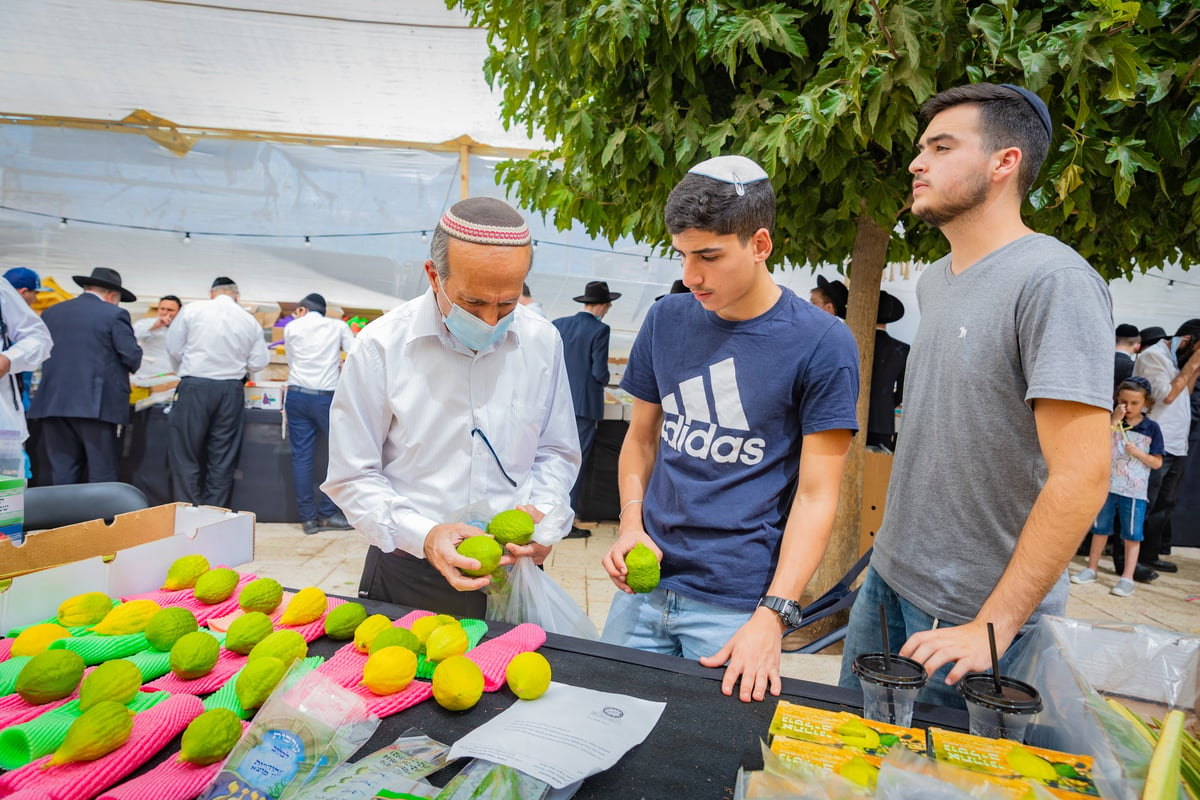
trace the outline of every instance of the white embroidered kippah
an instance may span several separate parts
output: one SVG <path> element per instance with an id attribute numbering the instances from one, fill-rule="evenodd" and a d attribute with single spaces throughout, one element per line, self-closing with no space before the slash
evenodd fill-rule
<path id="1" fill-rule="evenodd" d="M 740 155 L 727 155 L 706 160 L 696 165 L 689 170 L 689 174 L 696 174 L 734 185 L 739 195 L 744 194 L 744 186 L 761 180 L 765 180 L 769 177 L 763 168 L 750 159 Z"/>
<path id="2" fill-rule="evenodd" d="M 466 199 L 455 204 L 441 216 L 438 227 L 451 237 L 472 243 L 507 246 L 522 246 L 531 243 L 530 231 L 524 219 L 509 205 L 497 199 L 484 197 Z"/>

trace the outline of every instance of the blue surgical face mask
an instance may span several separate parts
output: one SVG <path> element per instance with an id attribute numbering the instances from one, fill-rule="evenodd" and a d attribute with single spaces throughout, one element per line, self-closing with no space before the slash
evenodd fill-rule
<path id="1" fill-rule="evenodd" d="M 494 326 L 487 323 L 451 302 L 443 290 L 443 295 L 451 306 L 451 311 L 443 318 L 449 332 L 469 349 L 478 352 L 500 340 L 506 333 L 515 314 L 511 313 L 499 319 Z"/>

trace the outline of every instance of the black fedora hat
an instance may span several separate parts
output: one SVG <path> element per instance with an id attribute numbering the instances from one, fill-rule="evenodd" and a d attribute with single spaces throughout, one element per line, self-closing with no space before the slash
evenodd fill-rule
<path id="1" fill-rule="evenodd" d="M 106 289 L 118 291 L 120 295 L 120 302 L 136 302 L 137 297 L 122 286 L 120 273 L 115 270 L 103 267 L 94 267 L 90 276 L 72 276 L 73 280 L 81 287 L 96 286 Z"/>
<path id="2" fill-rule="evenodd" d="M 1167 338 L 1167 334 L 1163 328 L 1159 326 L 1153 326 L 1142 329 L 1140 332 L 1141 346 L 1143 351 L 1152 346 L 1160 340 Z"/>
<path id="3" fill-rule="evenodd" d="M 681 279 L 676 279 L 673 283 L 668 292 L 664 294 L 656 296 L 655 301 L 660 300 L 668 294 L 673 294 L 690 293 L 690 289 L 686 287 Z"/>
<path id="4" fill-rule="evenodd" d="M 574 301 L 586 304 L 600 304 L 609 303 L 620 297 L 622 293 L 612 292 L 609 291 L 608 284 L 604 281 L 593 281 L 587 283 L 584 294 L 573 298 Z"/>
<path id="5" fill-rule="evenodd" d="M 881 289 L 877 314 L 877 324 L 888 324 L 896 321 L 902 318 L 905 312 L 905 308 L 902 302 L 896 297 Z"/>
<path id="6" fill-rule="evenodd" d="M 842 281 L 838 280 L 830 281 L 821 275 L 817 275 L 817 287 L 831 300 L 835 307 L 837 316 L 844 319 L 846 315 L 846 309 L 848 301 L 848 289 Z"/>

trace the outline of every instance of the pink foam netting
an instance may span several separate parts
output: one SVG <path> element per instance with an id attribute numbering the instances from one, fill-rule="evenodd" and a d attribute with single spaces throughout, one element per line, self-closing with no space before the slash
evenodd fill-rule
<path id="1" fill-rule="evenodd" d="M 146 684 L 145 688 L 171 692 L 197 695 L 213 693 L 219 689 L 239 670 L 246 664 L 247 656 L 231 652 L 222 647 L 217 662 L 209 673 L 201 677 L 189 680 L 180 679 L 174 673 L 170 672 Z"/>
<path id="2" fill-rule="evenodd" d="M 50 756 L 45 756 L 16 770 L 0 775 L 0 797 L 38 797 L 44 800 L 88 800 L 142 765 L 185 729 L 189 722 L 205 710 L 200 700 L 192 695 L 175 695 L 134 717 L 132 734 L 127 742 L 115 751 L 95 761 L 60 765 L 44 771 L 40 767 L 49 761 Z"/>
<path id="3" fill-rule="evenodd" d="M 496 691 L 506 683 L 506 667 L 513 657 L 521 653 L 535 650 L 546 641 L 546 633 L 539 625 L 524 623 L 495 638 L 481 642 L 478 646 L 468 651 L 465 656 L 477 664 L 483 673 L 485 681 L 485 691 L 492 692 Z"/>
<path id="4" fill-rule="evenodd" d="M 205 791 L 220 772 L 223 762 L 202 766 L 179 762 L 174 755 L 146 773 L 105 792 L 96 800 L 146 800 L 150 798 L 157 800 L 190 800 Z M 243 733 L 249 724 L 243 721 Z"/>
<path id="5" fill-rule="evenodd" d="M 323 674 L 345 688 L 352 688 L 360 683 L 368 655 L 358 651 L 353 642 L 349 642 L 317 669 Z M 414 620 L 427 616 L 432 616 L 431 612 L 418 610 L 411 612 L 393 623 L 393 627 L 410 627 Z"/>
<path id="6" fill-rule="evenodd" d="M 77 691 L 71 695 L 61 700 L 39 705 L 29 703 L 16 694 L 7 695 L 0 698 L 0 729 L 5 729 L 31 720 L 78 697 Z"/>
<path id="7" fill-rule="evenodd" d="M 253 573 L 239 574 L 238 584 L 230 598 L 220 603 L 208 605 L 195 599 L 193 590 L 189 589 L 173 591 L 156 590 L 149 592 L 120 598 L 126 602 L 137 599 L 150 599 L 164 607 L 173 606 L 185 608 L 193 612 L 202 626 L 211 618 L 225 616 L 239 609 L 237 599 L 242 588 L 257 577 Z"/>
<path id="8" fill-rule="evenodd" d="M 7 660 L 11 654 L 11 650 L 14 639 L 10 638 L 0 639 L 0 661 Z"/>

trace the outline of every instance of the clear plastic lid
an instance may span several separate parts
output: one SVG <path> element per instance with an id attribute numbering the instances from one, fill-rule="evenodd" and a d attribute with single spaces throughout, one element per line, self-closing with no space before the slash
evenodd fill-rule
<path id="1" fill-rule="evenodd" d="M 966 676 L 957 684 L 957 690 L 966 701 L 1004 713 L 1025 715 L 1039 713 L 1043 707 L 1039 692 L 1033 686 L 1013 678 L 1001 676 L 999 680 L 1001 692 L 997 694 L 994 677 L 989 673 L 974 673 Z"/>
<path id="2" fill-rule="evenodd" d="M 863 653 L 856 658 L 853 667 L 854 673 L 864 680 L 892 688 L 921 688 L 927 683 L 927 677 L 924 668 L 920 663 L 912 659 L 897 655 L 886 656 L 882 653 Z"/>

